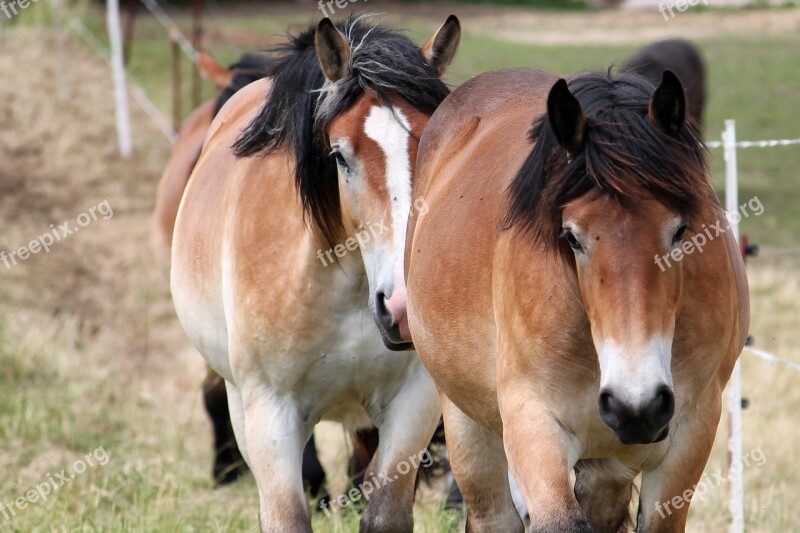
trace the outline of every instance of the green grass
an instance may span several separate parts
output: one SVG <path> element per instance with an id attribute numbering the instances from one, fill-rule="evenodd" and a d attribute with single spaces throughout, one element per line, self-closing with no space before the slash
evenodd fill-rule
<path id="1" fill-rule="evenodd" d="M 46 502 L 29 503 L 24 509 L 14 506 L 16 514 L 11 521 L 0 513 L 0 531 L 45 531 L 58 524 L 65 531 L 207 531 L 252 530 L 256 516 L 239 505 L 222 514 L 209 503 L 215 499 L 206 470 L 206 457 L 198 470 L 195 462 L 178 460 L 192 454 L 178 425 L 171 431 L 161 431 L 159 439 L 143 438 L 142 428 L 167 427 L 141 400 L 132 399 L 118 377 L 82 375 L 81 358 L 88 358 L 75 345 L 75 328 L 72 324 L 53 322 L 48 331 L 39 331 L 34 338 L 0 320 L 0 441 L 5 449 L 19 451 L 3 465 L 4 474 L 0 479 L 0 501 L 7 507 L 62 469 L 69 471 L 75 461 L 101 447 L 109 454 L 106 465 L 97 464 L 50 494 Z M 251 499 L 255 488 L 251 478 L 227 490 L 227 498 L 239 496 L 243 503 Z M 111 371 L 108 367 L 99 369 L 102 374 Z"/>

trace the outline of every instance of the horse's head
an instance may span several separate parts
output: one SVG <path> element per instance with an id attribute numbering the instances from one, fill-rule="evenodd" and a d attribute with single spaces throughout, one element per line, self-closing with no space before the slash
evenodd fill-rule
<path id="1" fill-rule="evenodd" d="M 549 92 L 546 114 L 532 133 L 538 144 L 525 166 L 540 178 L 525 190 L 519 180 L 512 186 L 518 193 L 509 216 L 524 210 L 540 209 L 546 214 L 533 215 L 528 226 L 563 256 L 571 267 L 588 320 L 600 367 L 599 411 L 603 420 L 624 444 L 646 444 L 666 438 L 675 406 L 671 367 L 673 337 L 682 297 L 684 265 L 671 259 L 668 268 L 662 259 L 683 246 L 709 210 L 700 210 L 714 197 L 707 180 L 704 152 L 693 125 L 685 123 L 685 96 L 679 79 L 667 70 L 656 90 L 637 77 L 596 74 L 581 75 L 568 84 L 560 79 Z"/>
<path id="2" fill-rule="evenodd" d="M 370 296 L 369 301 L 386 346 L 394 350 L 409 349 L 411 340 L 406 317 L 406 291 L 403 272 L 406 226 L 415 204 L 411 196 L 413 176 L 419 140 L 432 113 L 448 92 L 439 78 L 452 60 L 460 39 L 460 26 L 456 17 L 450 16 L 425 46 L 419 48 L 403 35 L 378 27 L 363 27 L 357 22 L 349 21 L 338 28 L 328 19 L 321 20 L 315 35 L 315 48 L 328 83 L 323 89 L 316 112 L 316 123 L 329 148 L 338 170 L 338 191 L 344 237 L 333 243 L 343 252 L 360 248 L 369 284 Z"/>

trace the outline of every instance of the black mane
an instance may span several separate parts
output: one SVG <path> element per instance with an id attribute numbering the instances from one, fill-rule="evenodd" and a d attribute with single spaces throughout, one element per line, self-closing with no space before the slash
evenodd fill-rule
<path id="1" fill-rule="evenodd" d="M 234 145 L 237 156 L 249 156 L 259 153 L 268 154 L 285 145 L 296 158 L 296 182 L 306 215 L 311 217 L 329 242 L 333 242 L 341 224 L 337 169 L 334 158 L 329 155 L 325 133 L 330 122 L 353 104 L 357 98 L 366 92 L 374 94 L 384 105 L 391 106 L 390 95 L 395 93 L 423 112 L 432 113 L 450 91 L 423 58 L 417 46 L 406 36 L 383 27 L 364 24 L 363 17 L 352 16 L 336 25 L 350 43 L 352 53 L 349 76 L 334 83 L 326 83 L 314 46 L 315 26 L 296 36 L 289 36 L 289 42 L 270 51 L 277 56 L 268 71 L 273 84 L 265 104 L 257 117 L 248 125 Z"/>
<path id="2" fill-rule="evenodd" d="M 648 109 L 653 87 L 644 79 L 636 75 L 592 72 L 579 75 L 569 82 L 570 90 L 581 104 L 586 118 L 585 144 L 577 153 L 569 154 L 558 143 L 546 113 L 536 120 L 528 137 L 535 145 L 508 189 L 510 207 L 503 224 L 506 229 L 516 225 L 532 234 L 536 241 L 551 249 L 558 249 L 558 238 L 561 231 L 561 211 L 566 204 L 595 189 L 624 205 L 630 205 L 637 199 L 649 195 L 663 202 L 690 219 L 705 201 L 716 198 L 707 177 L 707 153 L 694 122 L 689 119 L 674 138 L 653 125 L 648 118 Z"/>

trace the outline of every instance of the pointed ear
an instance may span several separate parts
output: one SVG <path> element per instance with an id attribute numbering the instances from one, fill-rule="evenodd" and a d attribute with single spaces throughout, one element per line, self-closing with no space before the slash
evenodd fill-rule
<path id="1" fill-rule="evenodd" d="M 586 121 L 581 104 L 569 90 L 566 80 L 560 78 L 550 90 L 547 103 L 548 118 L 553 131 L 560 145 L 570 153 L 574 153 L 582 148 L 585 138 Z"/>
<path id="2" fill-rule="evenodd" d="M 444 23 L 436 32 L 433 36 L 420 50 L 427 63 L 432 67 L 438 76 L 442 76 L 454 57 L 460 41 L 461 31 L 460 23 L 458 19 L 455 15 L 450 15 Z"/>
<path id="3" fill-rule="evenodd" d="M 661 83 L 654 92 L 649 105 L 648 116 L 653 124 L 670 135 L 678 135 L 685 121 L 686 103 L 684 89 L 678 77 L 670 70 L 664 70 Z"/>
<path id="4" fill-rule="evenodd" d="M 346 38 L 334 25 L 329 18 L 323 18 L 319 24 L 315 36 L 315 47 L 323 72 L 328 80 L 335 82 L 349 75 L 350 69 L 351 48 Z"/>
<path id="5" fill-rule="evenodd" d="M 205 51 L 198 51 L 198 66 L 201 73 L 214 84 L 219 91 L 230 85 L 233 75 L 232 71 L 224 67 L 215 60 L 215 58 Z"/>

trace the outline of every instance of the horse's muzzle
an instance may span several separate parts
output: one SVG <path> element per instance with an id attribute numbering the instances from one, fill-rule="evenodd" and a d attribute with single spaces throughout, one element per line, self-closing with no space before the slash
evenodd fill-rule
<path id="1" fill-rule="evenodd" d="M 375 318 L 385 346 L 390 350 L 395 351 L 403 351 L 413 349 L 413 344 L 410 339 L 410 334 L 408 329 L 407 316 L 404 308 L 401 313 L 392 313 L 386 303 L 386 296 L 381 292 L 377 292 L 375 299 Z"/>
<path id="2" fill-rule="evenodd" d="M 673 393 L 670 387 L 666 385 L 660 385 L 652 396 L 638 405 L 631 405 L 614 394 L 613 389 L 607 388 L 601 390 L 598 401 L 601 418 L 612 429 L 619 440 L 624 444 L 648 444 L 658 442 L 666 438 L 669 432 L 668 424 L 674 413 L 675 402 Z"/>

